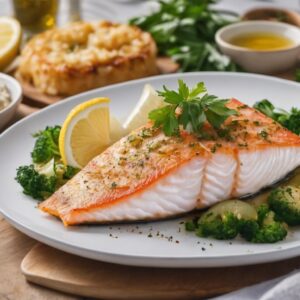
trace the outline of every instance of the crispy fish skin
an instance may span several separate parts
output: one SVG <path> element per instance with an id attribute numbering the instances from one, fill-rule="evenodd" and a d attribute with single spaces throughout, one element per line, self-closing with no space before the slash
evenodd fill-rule
<path id="1" fill-rule="evenodd" d="M 226 121 L 223 128 L 218 133 L 207 124 L 205 128 L 206 137 L 200 138 L 182 131 L 180 137 L 168 137 L 163 134 L 160 129 L 154 129 L 149 125 L 135 131 L 128 136 L 123 138 L 96 157 L 72 179 L 45 201 L 40 204 L 39 208 L 44 211 L 60 218 L 65 225 L 70 225 L 86 223 L 105 223 L 118 221 L 149 220 L 163 218 L 183 213 L 198 208 L 206 207 L 223 200 L 244 195 L 250 192 L 255 192 L 277 180 L 292 170 L 300 164 L 300 138 L 266 116 L 236 100 L 232 99 L 227 106 L 238 111 L 238 115 L 229 117 Z"/>

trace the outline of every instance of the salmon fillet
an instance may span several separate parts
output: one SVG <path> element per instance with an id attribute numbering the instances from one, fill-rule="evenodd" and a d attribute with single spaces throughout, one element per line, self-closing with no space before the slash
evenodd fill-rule
<path id="1" fill-rule="evenodd" d="M 72 225 L 86 223 L 103 223 L 140 220 L 153 220 L 178 215 L 196 209 L 207 207 L 232 197 L 238 197 L 256 192 L 282 178 L 288 173 L 300 165 L 300 137 L 287 130 L 271 119 L 233 98 L 227 103 L 227 107 L 238 111 L 238 115 L 230 116 L 218 132 L 206 123 L 203 136 L 200 138 L 183 131 L 179 137 L 167 137 L 160 129 L 156 129 L 148 125 L 133 132 L 116 143 L 95 158 L 72 179 L 46 200 L 39 205 L 40 209 L 61 219 L 65 225 Z"/>

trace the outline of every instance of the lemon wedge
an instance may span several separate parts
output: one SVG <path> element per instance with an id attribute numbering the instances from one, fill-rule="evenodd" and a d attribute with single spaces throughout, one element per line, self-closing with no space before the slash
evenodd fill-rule
<path id="1" fill-rule="evenodd" d="M 144 87 L 143 91 L 139 100 L 135 107 L 123 124 L 124 129 L 128 132 L 129 132 L 137 128 L 146 124 L 148 120 L 148 115 L 151 110 L 156 109 L 164 105 L 163 100 L 163 98 L 157 94 L 157 93 L 150 84 L 146 84 Z"/>
<path id="2" fill-rule="evenodd" d="M 95 98 L 78 105 L 71 110 L 62 126 L 59 138 L 59 146 L 62 159 L 64 164 L 80 168 L 84 167 L 89 161 L 108 147 L 111 143 L 110 134 L 110 121 L 109 104 L 110 100 L 107 98 Z"/>
<path id="3" fill-rule="evenodd" d="M 0 70 L 2 70 L 9 65 L 16 56 L 20 45 L 21 37 L 21 28 L 20 24 L 16 19 L 9 17 L 0 17 Z"/>
<path id="4" fill-rule="evenodd" d="M 121 124 L 118 119 L 117 119 L 112 115 L 110 115 L 110 133 L 111 143 L 113 143 L 119 140 L 127 134 L 126 130 L 125 130 Z"/>

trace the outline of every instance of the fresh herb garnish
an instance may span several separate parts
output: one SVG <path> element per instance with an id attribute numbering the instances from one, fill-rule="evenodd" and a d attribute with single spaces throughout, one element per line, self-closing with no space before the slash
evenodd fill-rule
<path id="1" fill-rule="evenodd" d="M 228 100 L 220 99 L 215 96 L 206 93 L 206 88 L 203 82 L 198 82 L 191 90 L 182 80 L 178 80 L 178 91 L 170 90 L 164 86 L 164 90 L 157 93 L 163 97 L 167 105 L 161 108 L 153 110 L 149 113 L 149 117 L 154 123 L 154 127 L 161 127 L 166 136 L 174 136 L 179 135 L 180 127 L 181 126 L 189 132 L 192 132 L 197 135 L 201 135 L 203 125 L 206 121 L 214 128 L 219 129 L 224 122 L 229 116 L 237 114 L 235 110 L 230 109 L 225 106 Z"/>
<path id="2" fill-rule="evenodd" d="M 210 70 L 225 71 L 236 71 L 237 67 L 228 57 L 220 53 L 215 43 L 215 34 L 218 29 L 230 23 L 226 20 L 217 12 L 211 9 L 210 5 L 216 2 L 213 0 L 162 0 L 158 2 L 160 6 L 158 10 L 148 16 L 139 17 L 131 19 L 129 23 L 135 25 L 146 31 L 150 32 L 158 47 L 159 54 L 163 56 L 168 56 L 180 64 L 180 71 Z"/>
<path id="3" fill-rule="evenodd" d="M 300 133 L 300 110 L 296 108 L 292 108 L 290 112 L 284 110 L 279 108 L 276 108 L 271 102 L 266 99 L 263 100 L 256 103 L 255 102 L 254 108 L 255 108 L 267 116 L 271 118 L 279 123 L 286 128 L 295 133 L 299 135 Z"/>

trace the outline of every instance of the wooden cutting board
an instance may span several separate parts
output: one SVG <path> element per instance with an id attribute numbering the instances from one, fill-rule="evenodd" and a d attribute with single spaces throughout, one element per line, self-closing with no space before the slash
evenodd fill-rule
<path id="1" fill-rule="evenodd" d="M 153 268 L 132 267 L 95 261 L 68 254 L 42 244 L 37 244 L 26 256 L 23 260 L 21 266 L 22 271 L 28 281 L 50 288 L 64 292 L 82 296 L 106 299 L 183 299 L 202 299 L 225 293 L 286 274 L 300 267 L 300 257 L 280 262 L 249 266 L 224 268 L 173 269 Z"/>

